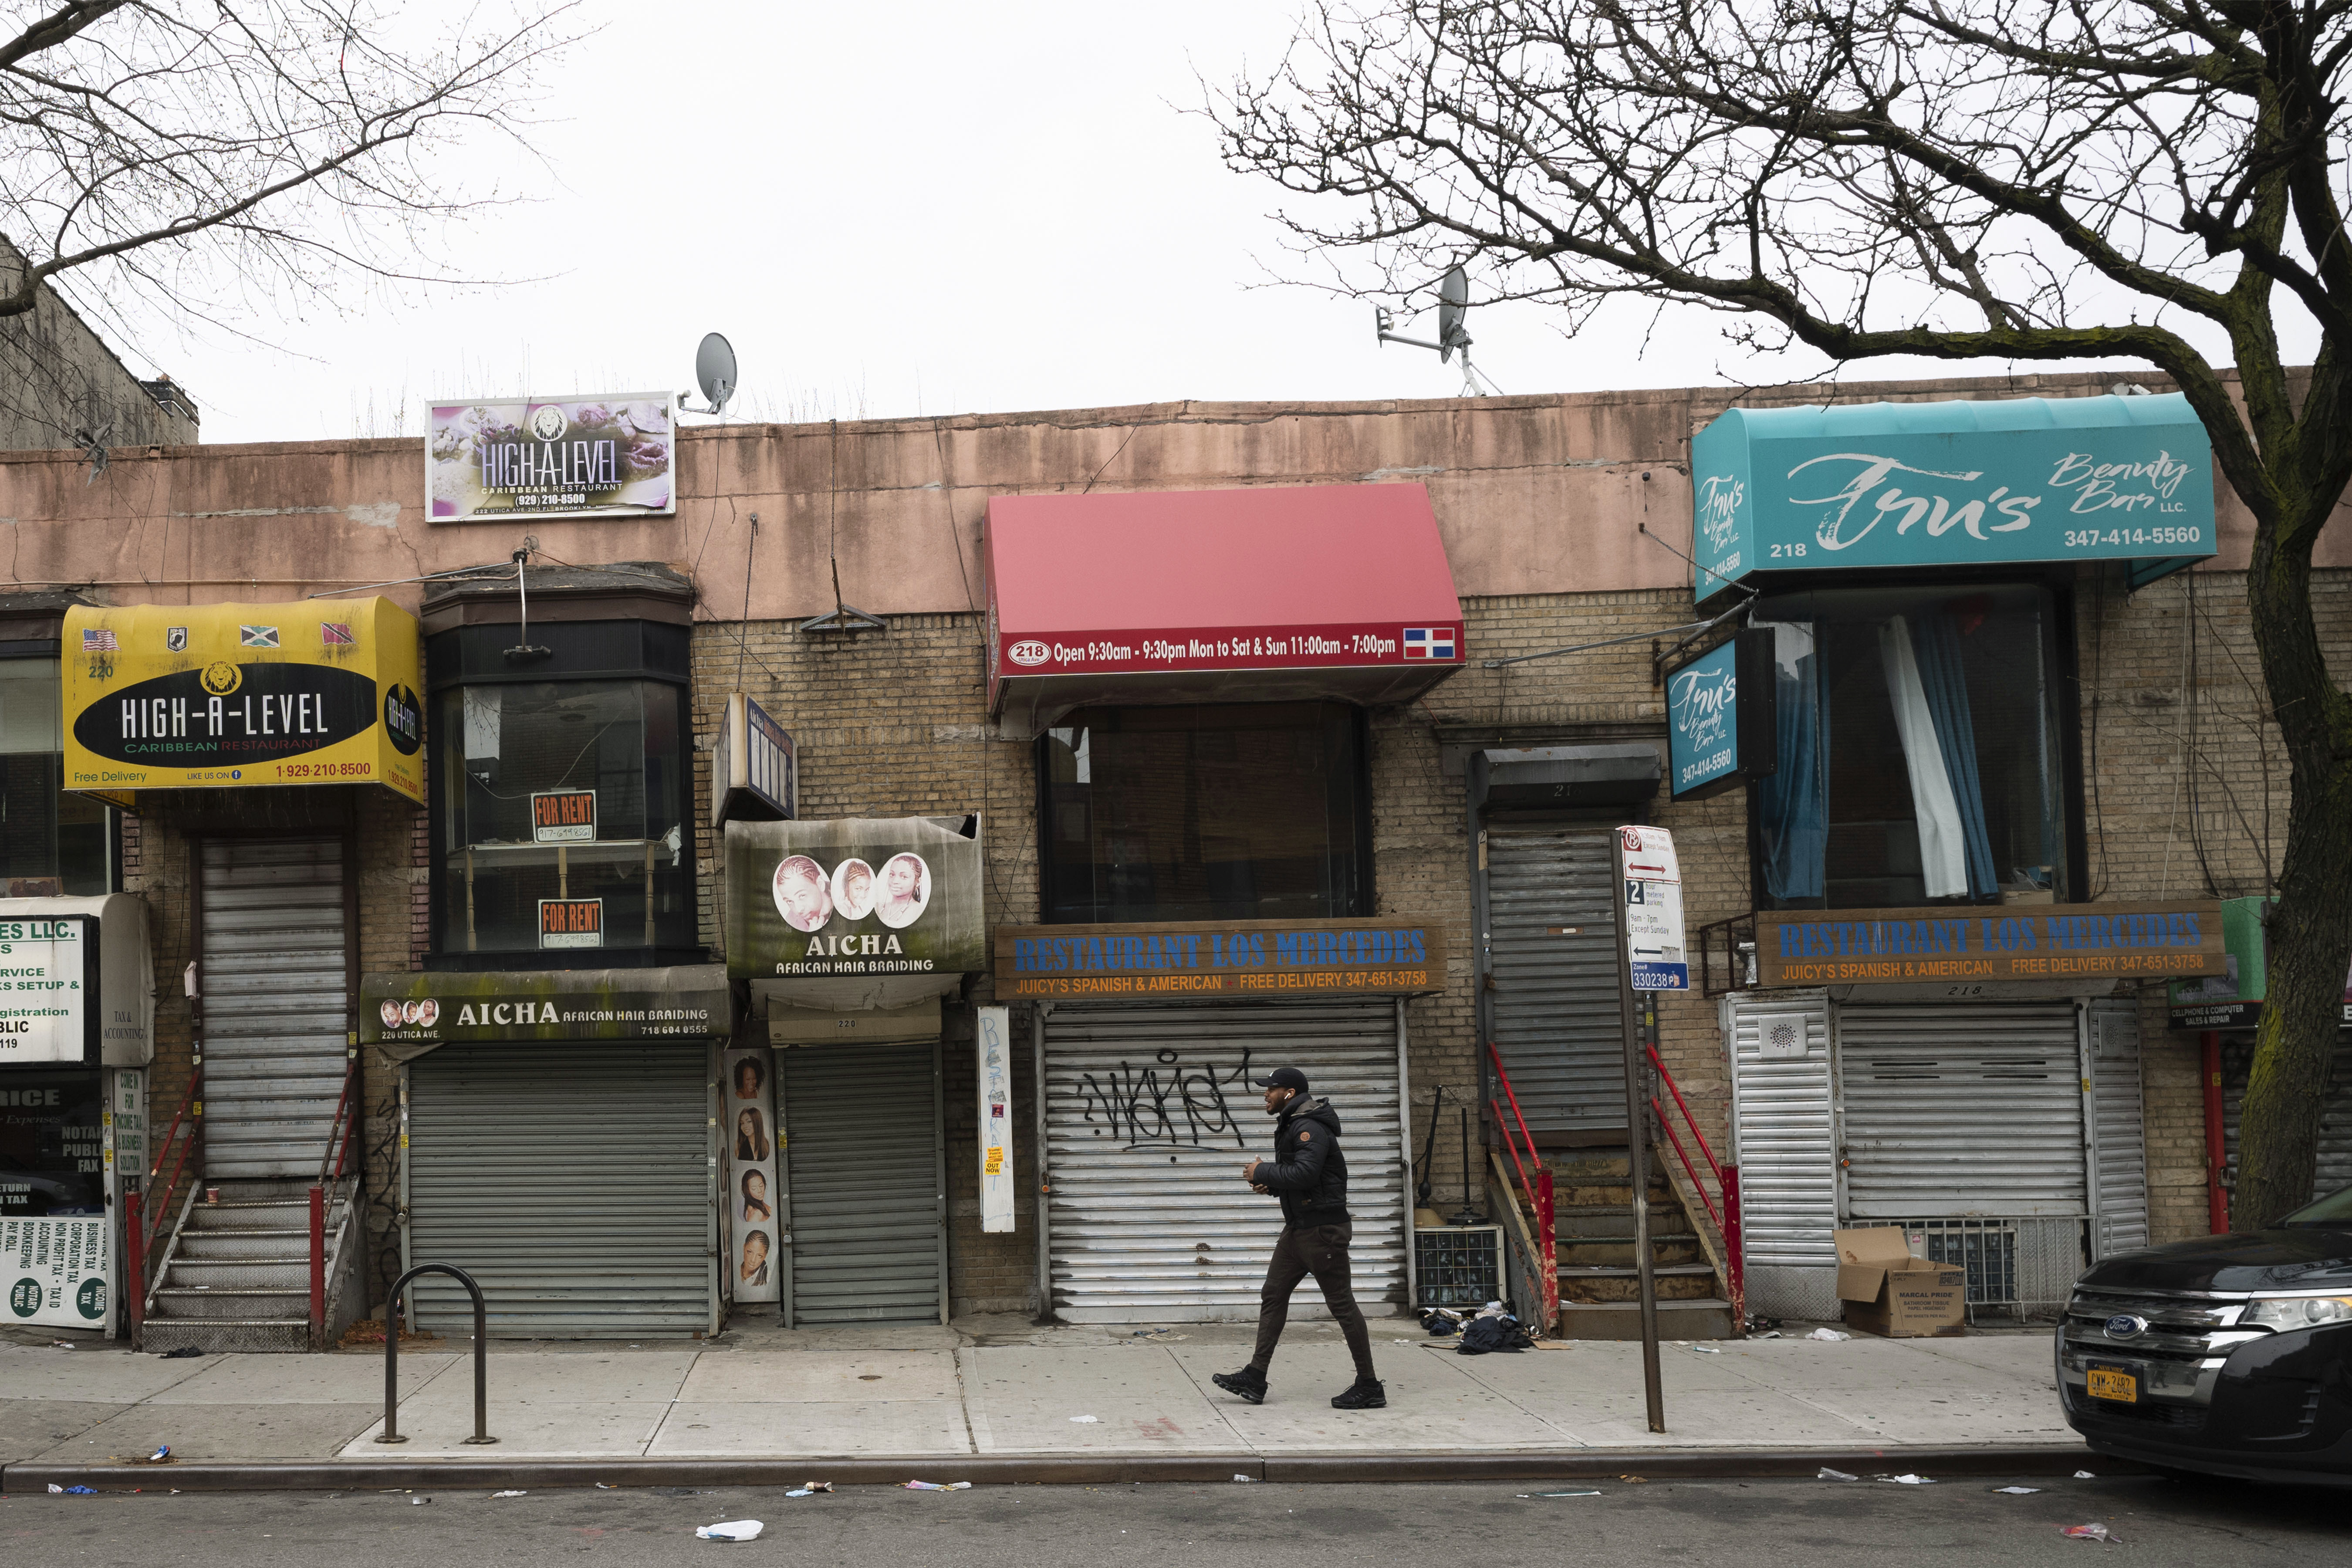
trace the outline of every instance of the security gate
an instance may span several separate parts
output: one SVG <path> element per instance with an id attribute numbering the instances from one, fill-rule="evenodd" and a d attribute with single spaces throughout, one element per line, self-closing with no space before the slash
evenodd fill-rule
<path id="1" fill-rule="evenodd" d="M 1308 1003 L 1244 1002 L 1055 1004 L 1045 1025 L 1051 1307 L 1066 1322 L 1248 1321 L 1256 1317 L 1259 1289 L 1282 1222 L 1277 1199 L 1252 1192 L 1239 1178 L 1244 1161 L 1272 1156 L 1272 1123 L 1251 1080 L 1279 1066 L 1296 1066 L 1339 1112 L 1349 1171 L 1354 1291 L 1369 1316 L 1403 1308 L 1405 1198 L 1400 1117 L 1400 1047 L 1394 1002 L 1387 998 Z M 1320 1316 L 1321 1300 L 1310 1281 L 1294 1298 L 1294 1316 Z"/>
<path id="2" fill-rule="evenodd" d="M 775 1051 L 790 1226 L 783 1283 L 793 1324 L 947 1320 L 940 1046 L 935 1041 L 914 1044 L 795 1047 Z"/>
<path id="3" fill-rule="evenodd" d="M 1729 997 L 1722 1004 L 1722 1024 L 1733 1057 L 1732 1142 L 1739 1173 L 1746 1300 L 1750 1311 L 1761 1317 L 1824 1320 L 1839 1315 L 1834 1276 L 1838 1264 L 1832 1234 L 1840 1226 L 1829 1003 L 1821 994 Z"/>
<path id="4" fill-rule="evenodd" d="M 707 1046 L 635 1040 L 627 1044 L 446 1045 L 410 1062 L 406 1262 L 455 1263 L 482 1287 L 492 1337 L 618 1338 L 709 1331 L 715 1321 L 714 1190 Z M 427 1276 L 416 1285 L 420 1324 L 446 1334 L 471 1334 L 470 1299 L 444 1276 Z"/>
<path id="5" fill-rule="evenodd" d="M 2323 1106 L 2316 1142 L 2316 1158 L 2313 1199 L 2352 1185 L 2352 1028 L 2338 1032 L 2332 1060 L 2328 1092 Z M 2228 1183 L 2233 1187 L 2237 1172 L 2240 1121 L 2254 1043 L 2251 1034 L 2226 1036 L 2222 1042 L 2226 1168 Z"/>
<path id="6" fill-rule="evenodd" d="M 1485 832 L 1487 940 L 1483 957 L 1491 1002 L 1493 1034 L 1522 1114 L 1533 1132 L 1623 1132 L 1626 1118 L 1623 1065 L 1624 1040 L 1617 963 L 1614 845 L 1608 827 L 1490 827 Z"/>
<path id="7" fill-rule="evenodd" d="M 200 972 L 205 1070 L 204 1161 L 210 1179 L 316 1176 L 345 1077 L 352 982 L 344 839 L 326 837 L 272 840 L 210 838 L 200 845 Z"/>
<path id="8" fill-rule="evenodd" d="M 1855 1220 L 1997 1215 L 2082 1215 L 2086 1212 L 2083 1079 L 2076 1006 L 2071 1000 L 2053 1004 L 1963 1003 L 1883 1005 L 1847 1004 L 1837 1009 L 1835 1036 L 1841 1103 L 1840 1152 L 1844 1172 L 1844 1215 Z"/>

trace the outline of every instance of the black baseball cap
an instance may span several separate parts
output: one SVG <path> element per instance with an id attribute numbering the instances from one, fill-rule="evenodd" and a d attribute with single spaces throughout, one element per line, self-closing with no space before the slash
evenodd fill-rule
<path id="1" fill-rule="evenodd" d="M 1303 1073 L 1295 1068 L 1280 1068 L 1265 1077 L 1253 1081 L 1260 1088 L 1287 1088 L 1303 1094 L 1309 1091 L 1308 1080 Z"/>

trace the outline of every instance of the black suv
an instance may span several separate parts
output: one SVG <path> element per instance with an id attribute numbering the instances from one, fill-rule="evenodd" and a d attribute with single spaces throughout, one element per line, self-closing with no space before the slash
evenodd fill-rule
<path id="1" fill-rule="evenodd" d="M 2207 1237 L 2109 1258 L 2080 1277 L 2054 1343 L 2058 1380 L 2067 1418 L 2095 1450 L 2158 1468 L 2251 1479 L 2352 1485 L 2352 1188 L 2346 1188 L 2286 1216 L 2268 1231 Z"/>

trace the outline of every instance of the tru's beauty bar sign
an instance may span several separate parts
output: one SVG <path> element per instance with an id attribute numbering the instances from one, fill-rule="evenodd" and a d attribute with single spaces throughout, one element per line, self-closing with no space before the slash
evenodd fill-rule
<path id="1" fill-rule="evenodd" d="M 2214 474 L 2208 437 L 2184 396 L 2168 395 L 1727 410 L 1693 441 L 1694 530 L 1699 600 L 1759 573 L 1968 566 L 2071 560 L 2128 560 L 2134 586 L 2216 553 Z"/>
<path id="2" fill-rule="evenodd" d="M 1941 906 L 1899 910 L 1759 911 L 1755 917 L 1759 984 L 1764 987 L 2023 979 L 2043 980 L 2180 977 L 2222 973 L 2227 958 L 2221 907 L 2217 902 L 2179 902 L 2023 906 Z"/>

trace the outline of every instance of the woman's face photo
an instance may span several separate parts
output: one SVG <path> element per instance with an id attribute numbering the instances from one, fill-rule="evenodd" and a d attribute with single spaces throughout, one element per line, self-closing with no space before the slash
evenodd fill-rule
<path id="1" fill-rule="evenodd" d="M 882 869 L 882 894 L 876 910 L 883 923 L 895 929 L 909 925 L 924 912 L 929 891 L 927 868 L 921 858 L 909 853 L 893 857 Z"/>
<path id="2" fill-rule="evenodd" d="M 891 898 L 895 900 L 903 900 L 913 897 L 919 882 L 919 874 L 914 865 L 903 856 L 891 861 L 887 876 L 887 883 Z"/>
<path id="3" fill-rule="evenodd" d="M 759 1097 L 762 1080 L 761 1069 L 756 1060 L 747 1058 L 738 1060 L 735 1069 L 735 1087 L 737 1099 L 755 1100 Z"/>
<path id="4" fill-rule="evenodd" d="M 754 1231 L 748 1236 L 744 1244 L 741 1274 L 744 1279 L 749 1279 L 760 1271 L 766 1262 L 771 1246 L 765 1232 Z"/>
<path id="5" fill-rule="evenodd" d="M 833 905 L 848 919 L 862 919 L 871 913 L 875 898 L 875 879 L 872 868 L 861 859 L 852 858 L 844 861 L 835 868 L 831 888 Z"/>
<path id="6" fill-rule="evenodd" d="M 738 1130 L 740 1136 L 748 1139 L 756 1139 L 759 1132 L 759 1120 L 755 1112 L 750 1110 L 744 1110 L 739 1113 Z"/>

